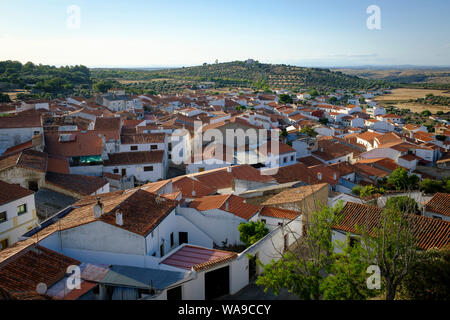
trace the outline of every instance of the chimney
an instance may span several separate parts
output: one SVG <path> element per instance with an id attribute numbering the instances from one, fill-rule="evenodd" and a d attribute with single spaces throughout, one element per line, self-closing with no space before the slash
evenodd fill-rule
<path id="1" fill-rule="evenodd" d="M 101 203 L 100 198 L 101 197 L 97 197 L 97 204 L 95 204 L 93 209 L 94 211 L 94 218 L 97 219 L 101 217 L 102 214 L 103 216 L 104 210 L 104 205 Z"/>
<path id="2" fill-rule="evenodd" d="M 317 178 L 320 182 L 322 179 L 322 174 L 323 173 L 319 172 L 317 174 Z"/>
<path id="3" fill-rule="evenodd" d="M 227 166 L 227 172 L 230 173 L 232 172 L 232 169 L 230 165 L 228 168 Z"/>
<path id="4" fill-rule="evenodd" d="M 333 175 L 333 179 L 336 180 L 337 180 L 337 175 L 334 171 Z"/>
<path id="5" fill-rule="evenodd" d="M 119 211 L 117 211 L 116 214 L 116 224 L 120 226 L 123 226 L 123 216 L 121 212 Z"/>
<path id="6" fill-rule="evenodd" d="M 228 197 L 225 203 L 225 211 L 227 211 L 228 213 L 229 209 L 229 208 Z"/>

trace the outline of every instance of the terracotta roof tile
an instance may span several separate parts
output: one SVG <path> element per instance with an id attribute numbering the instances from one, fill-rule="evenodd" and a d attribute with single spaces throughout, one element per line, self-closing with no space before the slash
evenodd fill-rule
<path id="1" fill-rule="evenodd" d="M 216 265 L 227 262 L 236 258 L 238 253 L 213 249 L 202 248 L 189 245 L 186 245 L 181 248 L 162 261 L 162 263 L 171 266 L 187 270 L 192 270 L 199 271 L 208 269 Z"/>
<path id="2" fill-rule="evenodd" d="M 266 216 L 281 219 L 285 219 L 292 220 L 298 217 L 301 213 L 296 211 L 278 208 L 274 207 L 264 206 L 260 213 L 261 216 Z"/>
<path id="3" fill-rule="evenodd" d="M 157 150 L 153 151 L 149 151 L 129 152 L 123 152 L 119 153 L 109 154 L 109 159 L 104 161 L 104 166 L 113 166 L 133 164 L 161 163 L 163 162 L 164 150 Z"/>
<path id="4" fill-rule="evenodd" d="M 260 209 L 260 207 L 254 206 L 246 203 L 244 198 L 233 195 L 214 195 L 212 196 L 206 196 L 195 200 L 191 202 L 190 207 L 196 209 L 200 211 L 205 211 L 209 210 L 218 209 L 229 212 L 233 214 L 246 220 L 248 220 L 257 213 Z"/>
<path id="5" fill-rule="evenodd" d="M 450 216 L 450 194 L 448 193 L 437 193 L 426 203 L 425 208 L 428 211 L 448 216 Z"/>
<path id="6" fill-rule="evenodd" d="M 6 183 L 6 182 L 0 180 L 0 205 L 28 196 L 34 193 L 33 191 L 24 188 L 19 185 L 15 184 Z"/>
<path id="7" fill-rule="evenodd" d="M 408 215 L 407 218 L 410 219 L 413 229 L 412 231 L 413 235 L 416 239 L 417 246 L 423 249 L 441 248 L 450 244 L 450 223 L 442 220 L 430 218 L 424 216 L 412 215 Z M 356 226 L 362 227 L 366 226 L 369 232 L 375 228 L 379 228 L 380 220 L 382 216 L 382 209 L 377 207 L 349 202 L 347 202 L 340 214 L 342 218 L 333 228 L 347 232 L 356 233 Z"/>

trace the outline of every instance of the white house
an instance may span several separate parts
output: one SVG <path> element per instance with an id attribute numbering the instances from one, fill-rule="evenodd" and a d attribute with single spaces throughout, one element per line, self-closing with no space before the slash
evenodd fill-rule
<path id="1" fill-rule="evenodd" d="M 15 184 L 11 184 L 1 181 L 0 182 L 0 250 L 7 248 L 18 241 L 20 237 L 28 231 L 36 226 L 38 219 L 37 221 L 34 195 L 33 191 L 26 189 Z"/>

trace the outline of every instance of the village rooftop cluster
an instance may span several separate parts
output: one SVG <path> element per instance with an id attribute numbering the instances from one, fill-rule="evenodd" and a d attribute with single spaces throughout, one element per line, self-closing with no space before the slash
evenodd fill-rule
<path id="1" fill-rule="evenodd" d="M 277 259 L 303 236 L 307 217 L 319 209 L 316 204 L 332 206 L 341 200 L 345 204 L 341 214 L 347 218 L 333 227 L 333 239 L 345 240 L 346 233 L 356 234 L 356 224 L 367 210 L 372 212 L 371 219 L 377 219 L 389 197 L 407 194 L 398 192 L 374 193 L 367 198 L 355 196 L 355 187 L 374 185 L 400 168 L 422 179 L 436 179 L 435 170 L 450 170 L 450 125 L 440 118 L 432 133 L 425 126 L 406 124 L 402 116 L 389 113 L 373 99 L 390 91 L 356 91 L 336 90 L 333 94 L 312 96 L 308 93 L 296 94 L 283 90 L 272 93 L 256 93 L 237 90 L 215 94 L 201 88 L 177 95 L 127 95 L 124 90 L 116 89 L 87 98 L 73 96 L 53 100 L 23 101 L 0 104 L 0 282 L 0 295 L 21 299 L 124 299 L 178 299 L 207 300 L 237 293 L 248 285 L 263 270 L 248 257 L 253 256 L 264 264 Z M 415 190 L 407 195 L 418 201 L 420 213 L 414 216 L 425 231 L 416 233 L 418 246 L 423 249 L 440 248 L 450 244 L 450 195 L 444 192 L 429 194 Z M 239 224 L 262 220 L 270 231 L 267 235 L 249 247 L 243 246 L 238 229 Z M 77 265 L 81 271 L 81 288 L 67 288 L 67 269 Z M 202 140 L 199 155 L 193 143 L 196 134 L 207 135 L 210 130 L 222 133 L 223 140 Z M 256 140 L 248 139 L 241 132 L 258 132 Z M 279 99 L 287 95 L 293 100 L 288 103 Z M 43 283 L 46 289 L 41 293 L 36 288 Z M 230 130 L 238 134 L 230 138 Z"/>

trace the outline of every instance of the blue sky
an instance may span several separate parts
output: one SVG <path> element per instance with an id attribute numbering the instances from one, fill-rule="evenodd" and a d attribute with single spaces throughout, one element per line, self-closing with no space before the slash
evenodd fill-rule
<path id="1" fill-rule="evenodd" d="M 282 0 L 274 1 L 252 0 L 228 1 L 202 0 L 147 1 L 135 0 L 122 1 L 110 0 L 71 1 L 59 0 L 0 0 L 0 60 L 10 59 L 55 65 L 82 64 L 92 67 L 99 66 L 141 67 L 146 66 L 183 66 L 211 63 L 217 59 L 221 62 L 251 58 L 264 62 L 316 66 L 399 65 L 409 64 L 433 66 L 450 66 L 450 0 Z M 381 30 L 369 30 L 365 24 L 369 15 L 365 12 L 369 5 L 379 5 L 381 12 Z M 72 5 L 80 7 L 80 24 L 78 29 L 67 28 L 68 17 L 67 8 Z"/>

